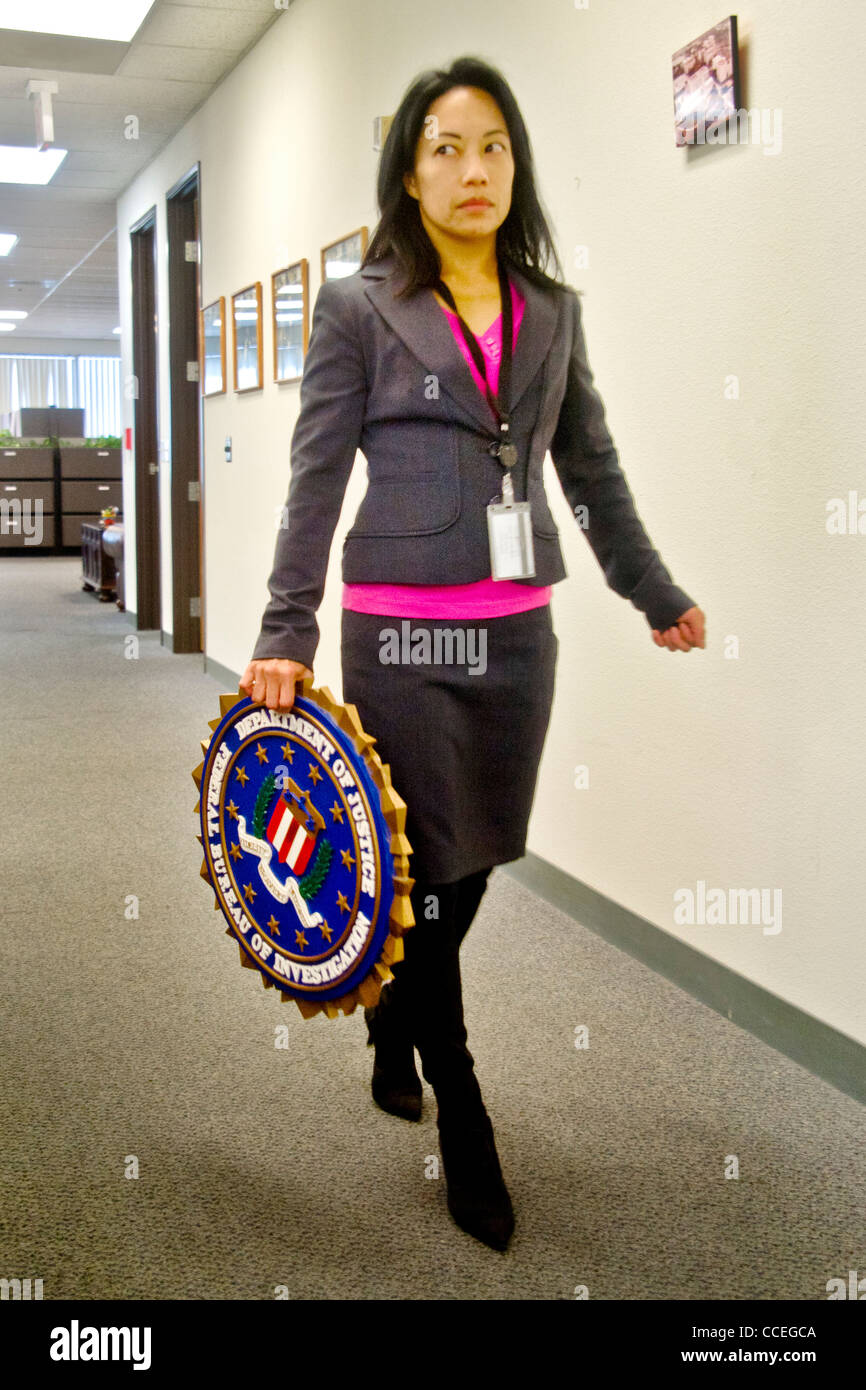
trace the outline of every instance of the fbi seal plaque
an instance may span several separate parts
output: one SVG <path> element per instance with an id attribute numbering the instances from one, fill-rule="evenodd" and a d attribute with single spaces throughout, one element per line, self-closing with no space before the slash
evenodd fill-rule
<path id="1" fill-rule="evenodd" d="M 406 805 L 390 783 L 390 771 L 372 747 L 376 740 L 363 730 L 354 704 L 339 705 L 326 686 L 315 691 L 310 675 L 297 684 L 292 710 L 278 714 L 242 694 L 220 696 L 220 717 L 209 724 L 213 736 L 201 743 L 204 759 L 192 774 L 201 795 L 197 804 L 204 857 L 200 875 L 213 887 L 216 908 L 227 918 L 227 934 L 238 942 L 241 965 L 259 971 L 265 988 L 277 987 L 284 1002 L 294 1001 L 304 1018 L 353 1013 L 357 1006 L 375 1007 L 383 983 L 393 978 L 390 966 L 403 959 L 403 933 L 414 925 L 409 870 L 411 847 L 405 835 Z"/>

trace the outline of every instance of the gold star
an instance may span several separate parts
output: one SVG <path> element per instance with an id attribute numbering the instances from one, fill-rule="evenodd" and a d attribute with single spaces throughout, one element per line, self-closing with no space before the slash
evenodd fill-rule
<path id="1" fill-rule="evenodd" d="M 249 777 L 242 766 L 238 766 L 236 769 L 236 774 L 242 785 L 244 786 Z"/>
<path id="2" fill-rule="evenodd" d="M 301 929 L 296 931 L 296 943 L 299 948 L 305 947 L 308 943 L 303 934 L 303 930 Z"/>
<path id="3" fill-rule="evenodd" d="M 235 862 L 242 857 L 242 852 L 238 844 L 236 843 L 231 846 L 229 853 Z"/>
<path id="4" fill-rule="evenodd" d="M 332 929 L 330 929 L 326 920 L 323 921 L 319 928 L 323 937 L 330 943 L 332 935 Z"/>
<path id="5" fill-rule="evenodd" d="M 260 764 L 268 761 L 267 754 L 260 743 L 257 743 L 255 753 L 255 755 L 258 759 Z"/>
<path id="6" fill-rule="evenodd" d="M 310 779 L 315 786 L 318 781 L 322 779 L 322 774 L 317 765 L 311 762 L 309 765 L 309 773 Z"/>
<path id="7" fill-rule="evenodd" d="M 341 854 L 343 861 L 344 867 L 351 869 L 351 866 L 356 862 L 349 849 L 342 849 Z"/>
<path id="8" fill-rule="evenodd" d="M 273 935 L 279 936 L 282 933 L 280 933 L 278 920 L 272 914 L 267 924 L 268 931 Z"/>
<path id="9" fill-rule="evenodd" d="M 283 755 L 291 766 L 295 750 L 291 746 L 290 742 L 287 740 L 282 747 L 282 751 Z"/>
<path id="10" fill-rule="evenodd" d="M 341 890 L 337 895 L 337 903 L 341 910 L 349 911 L 349 904 L 347 899 Z"/>
<path id="11" fill-rule="evenodd" d="M 342 818 L 345 810 L 335 801 L 334 805 L 330 809 L 333 819 L 341 824 L 342 824 Z"/>
<path id="12" fill-rule="evenodd" d="M 230 816 L 233 820 L 238 820 L 238 809 L 236 805 L 231 801 L 230 801 L 227 808 L 229 812 Z"/>
<path id="13" fill-rule="evenodd" d="M 254 889 L 251 884 L 247 884 L 244 889 L 244 895 L 248 902 L 252 902 L 254 898 L 257 894 L 257 890 Z"/>

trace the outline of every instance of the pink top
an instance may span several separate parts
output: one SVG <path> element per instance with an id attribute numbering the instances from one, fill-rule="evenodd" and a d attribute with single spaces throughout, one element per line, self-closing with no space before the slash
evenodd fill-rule
<path id="1" fill-rule="evenodd" d="M 502 616 L 545 605 L 551 600 L 551 586 L 527 586 L 511 580 L 494 580 L 490 577 L 472 583 L 455 585 L 401 585 L 381 583 L 342 585 L 342 606 L 350 610 L 390 616 L 450 618 Z M 501 313 L 484 334 L 476 335 L 486 363 L 491 389 L 497 392 L 502 341 L 502 317 Z M 458 346 L 466 360 L 478 389 L 485 395 L 484 383 L 461 332 L 457 315 L 440 305 L 448 320 Z M 513 310 L 513 346 L 515 346 L 526 300 L 510 281 Z"/>

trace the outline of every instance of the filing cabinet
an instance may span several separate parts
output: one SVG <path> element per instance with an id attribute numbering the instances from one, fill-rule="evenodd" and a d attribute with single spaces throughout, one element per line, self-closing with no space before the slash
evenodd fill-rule
<path id="1" fill-rule="evenodd" d="M 0 447 L 0 550 L 34 554 L 51 552 L 55 545 L 56 451 L 54 447 L 15 447 Z"/>
<path id="2" fill-rule="evenodd" d="M 29 447 L 16 444 L 10 447 L 0 446 L 0 548 L 5 552 L 27 554 L 50 553 L 82 547 L 82 524 L 97 523 L 103 509 L 114 504 L 122 512 L 122 458 L 120 449 L 78 445 L 60 445 L 52 447 Z"/>
<path id="3" fill-rule="evenodd" d="M 122 512 L 122 472 L 121 449 L 60 445 L 60 503 L 62 526 L 58 543 L 65 547 L 79 547 L 82 543 L 82 524 L 97 522 L 103 508 L 114 505 Z"/>

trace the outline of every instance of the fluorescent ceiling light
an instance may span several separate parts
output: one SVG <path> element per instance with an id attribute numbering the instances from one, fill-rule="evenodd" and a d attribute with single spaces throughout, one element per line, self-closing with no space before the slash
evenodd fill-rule
<path id="1" fill-rule="evenodd" d="M 8 255 L 19 239 L 18 234 L 12 234 L 0 233 L 0 255 Z"/>
<path id="2" fill-rule="evenodd" d="M 21 0 L 0 0 L 0 27 L 12 30 L 128 42 L 133 38 L 155 0 L 77 0 L 71 5 L 68 0 L 31 0 L 22 14 Z"/>
<path id="3" fill-rule="evenodd" d="M 47 184 L 52 178 L 68 152 L 64 149 L 51 148 L 41 151 L 31 147 L 0 145 L 0 183 L 25 184 Z"/>
<path id="4" fill-rule="evenodd" d="M 21 320 L 25 319 L 28 315 L 26 311 L 0 310 L 0 320 L 5 319 L 17 319 Z"/>
<path id="5" fill-rule="evenodd" d="M 14 331 L 16 325 L 12 323 L 0 321 L 0 332 L 9 331 Z"/>

